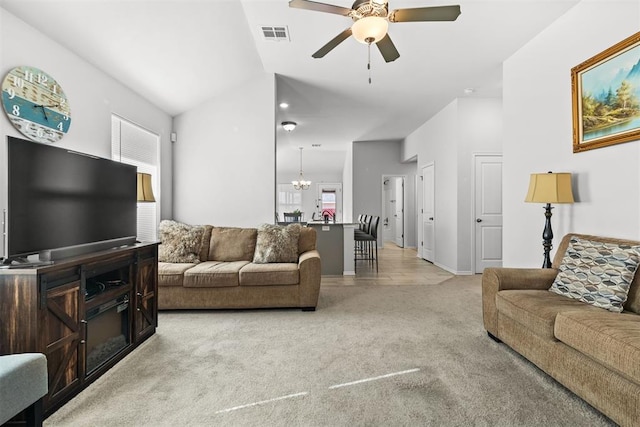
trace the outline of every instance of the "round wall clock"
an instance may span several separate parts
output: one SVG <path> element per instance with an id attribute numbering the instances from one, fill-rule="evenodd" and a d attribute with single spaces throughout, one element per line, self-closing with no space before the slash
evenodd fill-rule
<path id="1" fill-rule="evenodd" d="M 31 140 L 44 143 L 52 143 L 61 139 L 68 131 L 71 123 L 70 110 L 68 100 L 61 87 L 50 75 L 34 67 L 26 66 L 18 66 L 9 71 L 2 82 L 2 104 L 5 112 L 16 129 Z"/>

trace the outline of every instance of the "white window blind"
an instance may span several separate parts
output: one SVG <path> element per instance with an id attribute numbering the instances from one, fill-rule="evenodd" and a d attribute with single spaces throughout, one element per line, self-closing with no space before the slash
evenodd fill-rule
<path id="1" fill-rule="evenodd" d="M 156 241 L 159 218 L 160 189 L 159 172 L 159 136 L 116 115 L 112 115 L 112 134 L 111 145 L 112 159 L 124 163 L 136 166 L 138 172 L 151 174 L 152 180 L 152 187 L 156 202 L 150 202 L 138 203 L 137 216 L 137 239 L 141 241 Z"/>

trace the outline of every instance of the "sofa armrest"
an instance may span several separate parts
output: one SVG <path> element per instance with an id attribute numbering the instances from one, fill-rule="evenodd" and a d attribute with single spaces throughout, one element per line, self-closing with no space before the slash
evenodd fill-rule
<path id="1" fill-rule="evenodd" d="M 497 330 L 497 318 L 496 295 L 499 291 L 509 289 L 535 289 L 544 290 L 549 289 L 558 272 L 556 268 L 486 268 L 482 275 L 482 292 L 483 318 L 485 329 L 491 334 L 498 337 Z"/>
<path id="2" fill-rule="evenodd" d="M 319 252 L 316 250 L 312 250 L 300 254 L 298 263 L 299 267 L 300 281 L 300 307 L 305 308 L 315 308 L 317 304 L 319 294 L 321 278 L 321 261 Z"/>

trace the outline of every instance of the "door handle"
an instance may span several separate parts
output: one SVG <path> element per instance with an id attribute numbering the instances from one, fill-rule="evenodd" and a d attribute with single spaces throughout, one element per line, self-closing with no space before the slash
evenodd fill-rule
<path id="1" fill-rule="evenodd" d="M 482 221 L 482 219 L 481 218 L 477 218 L 476 221 L 477 223 L 481 223 Z"/>
<path id="2" fill-rule="evenodd" d="M 429 219 L 430 221 L 434 220 L 434 217 L 429 217 Z"/>

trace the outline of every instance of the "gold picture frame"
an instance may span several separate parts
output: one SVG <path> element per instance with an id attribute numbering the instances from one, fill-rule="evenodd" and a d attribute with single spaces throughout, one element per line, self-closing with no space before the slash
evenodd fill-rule
<path id="1" fill-rule="evenodd" d="M 640 31 L 571 69 L 573 128 L 573 152 L 575 153 L 640 139 Z"/>

